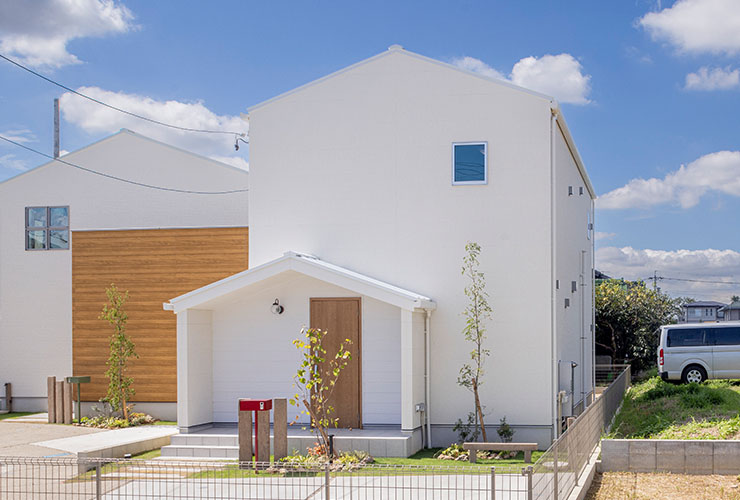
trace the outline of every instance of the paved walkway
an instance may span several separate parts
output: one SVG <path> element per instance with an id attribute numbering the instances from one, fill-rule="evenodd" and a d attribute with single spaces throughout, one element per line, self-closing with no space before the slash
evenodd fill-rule
<path id="1" fill-rule="evenodd" d="M 107 448 L 115 448 L 147 440 L 169 437 L 177 432 L 177 426 L 145 426 L 122 429 L 109 430 L 77 426 L 45 423 L 42 419 L 26 417 L 15 419 L 0 420 L 0 456 L 17 457 L 71 457 L 81 453 Z"/>
<path id="2" fill-rule="evenodd" d="M 178 433 L 177 426 L 158 425 L 160 426 L 144 426 L 121 429 L 105 430 L 100 433 L 73 436 L 37 442 L 32 444 L 53 449 L 57 449 L 76 454 L 104 448 L 112 448 L 145 440 L 171 436 Z"/>

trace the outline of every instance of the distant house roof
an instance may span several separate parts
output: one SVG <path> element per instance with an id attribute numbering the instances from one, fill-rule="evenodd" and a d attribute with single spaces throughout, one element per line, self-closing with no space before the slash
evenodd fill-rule
<path id="1" fill-rule="evenodd" d="M 407 310 L 422 309 L 436 309 L 435 301 L 427 297 L 401 288 L 324 261 L 310 255 L 289 251 L 279 258 L 256 267 L 241 272 L 172 299 L 163 305 L 164 309 L 176 312 L 195 307 L 259 283 L 273 276 L 289 271 L 293 271 L 326 282 Z"/>
<path id="2" fill-rule="evenodd" d="M 55 159 L 48 161 L 4 180 L 0 181 L 0 187 L 8 184 L 31 173 L 37 172 L 45 168 L 56 165 L 64 165 L 63 161 L 74 162 L 77 155 L 100 144 L 115 140 L 122 136 L 128 136 L 160 145 L 171 150 L 180 152 L 203 160 L 212 164 L 248 175 L 249 172 L 229 164 L 165 143 L 125 128 L 119 129 L 119 131 L 69 153 L 62 155 L 59 160 Z"/>
<path id="3" fill-rule="evenodd" d="M 693 302 L 684 304 L 684 307 L 725 307 L 726 305 L 725 303 L 714 301 L 697 301 Z"/>
<path id="4" fill-rule="evenodd" d="M 605 280 L 612 279 L 612 278 L 604 273 L 599 271 L 600 270 L 594 270 L 594 278 L 597 279 L 603 279 Z"/>
<path id="5" fill-rule="evenodd" d="M 736 310 L 740 310 L 740 302 L 736 301 L 728 305 L 724 305 L 720 310 L 723 311 Z"/>

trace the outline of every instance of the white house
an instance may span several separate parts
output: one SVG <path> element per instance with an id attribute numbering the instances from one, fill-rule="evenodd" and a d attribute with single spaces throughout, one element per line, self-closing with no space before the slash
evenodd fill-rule
<path id="1" fill-rule="evenodd" d="M 178 314 L 178 424 L 183 432 L 235 421 L 237 397 L 289 397 L 300 354 L 291 343 L 304 325 L 325 328 L 341 338 L 354 337 L 354 365 L 340 391 L 340 422 L 344 427 L 397 429 L 413 439 L 412 452 L 423 444 L 447 445 L 456 439 L 453 424 L 473 410 L 473 395 L 456 383 L 459 372 L 472 347 L 462 339 L 465 280 L 460 271 L 466 242 L 481 244 L 481 269 L 485 274 L 494 313 L 485 347 L 491 350 L 481 391 L 490 434 L 504 416 L 514 429 L 516 441 L 535 441 L 545 448 L 557 433 L 559 417 L 580 409 L 593 398 L 593 208 L 594 192 L 558 104 L 552 98 L 403 50 L 395 45 L 387 51 L 250 108 L 250 270 L 172 299 L 165 307 Z M 274 314 L 276 298 L 285 312 Z"/>
<path id="2" fill-rule="evenodd" d="M 46 376 L 91 375 L 93 383 L 82 385 L 83 400 L 93 402 L 105 395 L 105 375 L 110 327 L 97 317 L 106 299 L 105 288 L 113 282 L 129 292 L 129 332 L 134 338 L 141 358 L 132 362 L 137 408 L 167 419 L 176 417 L 175 320 L 161 309 L 162 300 L 247 268 L 247 172 L 153 140 L 124 129 L 118 133 L 86 147 L 0 183 L 0 383 L 12 383 L 14 411 L 46 411 Z M 222 196 L 192 193 L 234 191 Z M 207 272 L 191 272 L 207 266 Z"/>

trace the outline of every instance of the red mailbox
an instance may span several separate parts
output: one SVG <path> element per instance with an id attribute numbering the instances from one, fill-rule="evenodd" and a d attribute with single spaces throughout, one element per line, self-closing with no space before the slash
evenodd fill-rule
<path id="1" fill-rule="evenodd" d="M 267 437 L 267 457 L 260 457 L 259 450 L 259 423 L 258 412 L 269 411 L 272 409 L 272 399 L 239 399 L 239 411 L 241 412 L 254 411 L 254 457 L 257 462 L 270 460 L 269 453 L 269 416 L 267 420 L 268 424 Z M 251 429 L 249 435 L 244 437 L 251 440 Z M 240 457 L 240 460 L 242 460 L 248 457 Z M 251 456 L 247 459 L 251 461 Z M 241 434 L 239 439 L 242 439 Z"/>
<path id="2" fill-rule="evenodd" d="M 268 411 L 272 409 L 272 399 L 239 399 L 239 411 Z"/>

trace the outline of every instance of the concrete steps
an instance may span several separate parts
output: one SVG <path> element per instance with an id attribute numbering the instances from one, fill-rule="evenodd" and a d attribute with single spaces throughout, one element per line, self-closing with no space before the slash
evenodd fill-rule
<path id="1" fill-rule="evenodd" d="M 189 459 L 238 460 L 238 437 L 236 432 L 221 433 L 213 429 L 209 431 L 174 435 L 170 439 L 170 444 L 162 448 L 161 459 Z M 334 439 L 336 450 L 341 451 L 364 451 L 375 457 L 406 457 L 412 454 L 421 447 L 420 436 L 405 435 L 398 432 L 365 432 L 361 430 L 352 431 L 350 435 L 339 435 L 340 429 Z M 303 433 L 288 436 L 288 451 L 291 455 L 295 450 L 303 453 L 316 442 L 316 437 L 312 435 Z"/>

